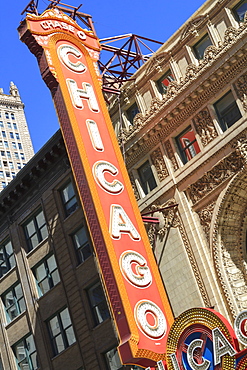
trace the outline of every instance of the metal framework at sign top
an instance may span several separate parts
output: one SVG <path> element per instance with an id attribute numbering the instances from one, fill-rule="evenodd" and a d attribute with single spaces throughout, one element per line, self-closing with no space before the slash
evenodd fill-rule
<path id="1" fill-rule="evenodd" d="M 112 93 L 113 94 L 120 94 L 120 87 L 126 82 L 133 79 L 133 75 L 150 57 L 155 51 L 150 46 L 162 45 L 164 43 L 134 34 L 123 34 L 125 35 L 116 36 L 100 39 L 102 50 L 100 60 L 97 62 L 102 76 L 102 88 L 107 103 Z M 73 19 L 83 28 L 87 27 L 87 29 L 92 31 L 96 36 L 96 33 L 91 15 L 79 11 L 82 5 L 82 4 L 76 7 L 62 3 L 60 0 L 48 0 L 51 2 L 45 10 L 56 7 L 58 9 L 69 15 Z M 36 15 L 40 15 L 38 8 L 39 0 L 31 0 L 21 14 L 28 13 L 32 13 Z"/>

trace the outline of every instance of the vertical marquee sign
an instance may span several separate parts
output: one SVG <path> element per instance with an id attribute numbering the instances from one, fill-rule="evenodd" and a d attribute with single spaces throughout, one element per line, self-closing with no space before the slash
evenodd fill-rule
<path id="1" fill-rule="evenodd" d="M 111 122 L 101 90 L 100 79 L 96 63 L 99 56 L 100 46 L 97 38 L 93 33 L 82 29 L 68 16 L 56 9 L 46 10 L 40 17 L 29 13 L 19 29 L 21 39 L 37 57 L 42 77 L 51 91 L 59 119 L 63 136 L 95 249 L 120 341 L 119 352 L 123 363 L 138 364 L 145 367 L 152 366 L 158 361 L 164 360 L 167 337 L 173 318 L 167 298 L 143 224 Z"/>

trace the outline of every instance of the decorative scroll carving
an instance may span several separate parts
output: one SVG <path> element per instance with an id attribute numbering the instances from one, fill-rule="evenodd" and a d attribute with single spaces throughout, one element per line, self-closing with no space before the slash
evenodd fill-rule
<path id="1" fill-rule="evenodd" d="M 198 35 L 198 29 L 199 27 L 202 23 L 205 18 L 205 16 L 200 16 L 195 19 L 194 19 L 190 22 L 188 24 L 183 31 L 181 35 L 181 40 L 184 40 L 186 37 L 191 35 L 196 36 Z"/>
<path id="2" fill-rule="evenodd" d="M 205 108 L 197 114 L 194 118 L 194 122 L 197 133 L 200 135 L 203 146 L 205 146 L 213 140 L 218 135 L 209 112 L 207 108 Z"/>
<path id="3" fill-rule="evenodd" d="M 168 61 L 169 55 L 167 52 L 161 52 L 161 53 L 157 55 L 153 58 L 150 61 L 148 65 L 146 71 L 147 76 L 155 70 L 157 70 L 161 73 L 164 68 L 164 64 Z"/>
<path id="4" fill-rule="evenodd" d="M 159 148 L 152 152 L 151 157 L 152 162 L 154 165 L 156 169 L 158 177 L 160 181 L 164 180 L 165 178 L 169 176 L 169 174 L 160 148 Z"/>
<path id="5" fill-rule="evenodd" d="M 236 153 L 242 158 L 245 163 L 247 163 L 247 141 L 246 136 L 241 136 L 243 137 L 238 138 L 236 142 L 236 143 L 233 144 L 233 146 L 236 150 Z"/>
<path id="6" fill-rule="evenodd" d="M 195 183 L 188 187 L 187 191 L 190 198 L 193 204 L 197 202 L 220 185 L 224 181 L 242 169 L 244 162 L 243 158 L 236 152 L 234 152 L 225 158 L 217 164 L 209 171 Z"/>
<path id="7" fill-rule="evenodd" d="M 244 110 L 247 111 L 247 73 L 243 75 L 237 80 L 236 85 L 237 94 L 243 105 Z"/>
<path id="8" fill-rule="evenodd" d="M 206 238 L 209 245 L 209 239 L 210 227 L 212 219 L 212 215 L 215 207 L 216 201 L 215 201 L 210 204 L 209 204 L 201 210 L 197 212 L 199 216 L 200 220 L 200 222 L 205 233 Z"/>
<path id="9" fill-rule="evenodd" d="M 177 211 L 176 201 L 173 199 L 171 199 L 162 206 L 153 204 L 150 208 L 150 212 L 154 217 L 158 217 L 160 221 L 158 225 L 150 224 L 148 227 L 148 235 L 150 242 L 150 243 L 154 248 L 155 244 L 155 241 L 157 236 L 164 238 L 167 233 L 168 229 L 172 227 L 178 227 L 179 221 Z M 172 205 L 176 205 L 173 207 L 165 209 L 166 207 L 170 207 Z"/>
<path id="10" fill-rule="evenodd" d="M 130 170 L 129 173 L 130 180 L 132 187 L 136 200 L 139 200 L 140 198 L 140 196 L 136 186 L 133 174 Z"/>
<path id="11" fill-rule="evenodd" d="M 167 155 L 171 162 L 174 170 L 175 172 L 179 167 L 173 151 L 172 148 L 171 144 L 169 140 L 168 140 L 164 142 L 165 150 L 166 148 Z"/>

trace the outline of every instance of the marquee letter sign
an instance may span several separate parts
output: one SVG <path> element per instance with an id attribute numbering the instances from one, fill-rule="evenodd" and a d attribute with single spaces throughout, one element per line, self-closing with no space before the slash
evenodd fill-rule
<path id="1" fill-rule="evenodd" d="M 62 132 L 73 172 L 99 263 L 120 340 L 119 351 L 123 363 L 138 364 L 145 367 L 152 366 L 158 361 L 164 361 L 167 337 L 173 321 L 173 317 L 139 211 L 122 157 L 108 113 L 101 89 L 97 64 L 100 48 L 98 40 L 93 33 L 82 29 L 69 17 L 56 9 L 46 10 L 41 16 L 29 14 L 19 28 L 20 38 L 37 57 L 42 77 L 51 91 L 60 122 Z"/>

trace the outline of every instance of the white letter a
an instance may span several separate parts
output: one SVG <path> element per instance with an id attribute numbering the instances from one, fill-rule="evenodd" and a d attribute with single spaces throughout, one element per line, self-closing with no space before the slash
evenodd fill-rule
<path id="1" fill-rule="evenodd" d="M 121 237 L 121 233 L 126 233 L 134 240 L 139 240 L 141 239 L 139 234 L 124 210 L 120 205 L 111 205 L 110 226 L 110 233 L 113 239 L 120 239 Z"/>

